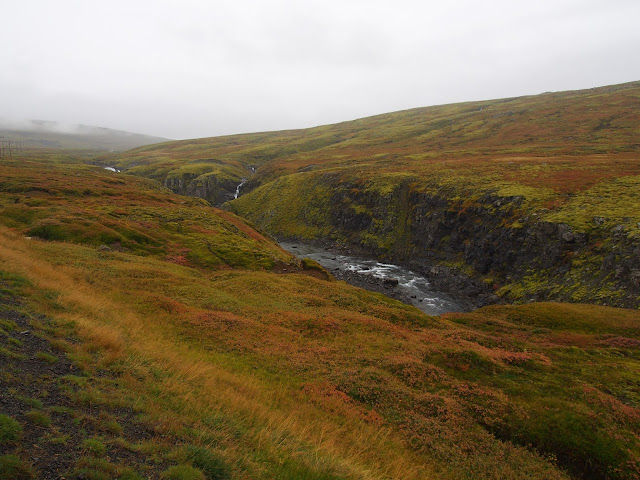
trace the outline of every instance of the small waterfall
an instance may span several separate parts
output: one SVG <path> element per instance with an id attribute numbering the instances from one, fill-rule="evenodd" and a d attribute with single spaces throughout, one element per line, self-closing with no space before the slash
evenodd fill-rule
<path id="1" fill-rule="evenodd" d="M 237 185 L 236 191 L 234 197 L 234 199 L 237 199 L 239 195 L 240 189 L 246 182 L 247 181 L 246 179 L 242 179 L 241 183 Z"/>
<path id="2" fill-rule="evenodd" d="M 234 197 L 234 200 L 238 198 L 240 192 L 240 188 L 246 183 L 248 179 L 246 178 L 241 178 L 241 183 L 237 185 Z M 246 167 L 251 171 L 252 175 L 255 174 L 256 168 L 253 166 Z"/>

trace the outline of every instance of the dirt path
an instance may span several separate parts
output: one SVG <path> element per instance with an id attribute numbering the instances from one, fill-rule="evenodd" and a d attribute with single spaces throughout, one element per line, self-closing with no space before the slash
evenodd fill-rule
<path id="1" fill-rule="evenodd" d="M 157 478 L 166 465 L 164 461 L 144 452 L 144 442 L 152 439 L 157 435 L 152 428 L 138 420 L 134 410 L 100 401 L 100 385 L 113 380 L 106 372 L 88 373 L 81 369 L 81 364 L 71 361 L 66 351 L 73 352 L 73 344 L 78 342 L 68 329 L 66 335 L 60 335 L 60 328 L 47 318 L 34 315 L 25 310 L 25 302 L 10 293 L 11 287 L 0 279 L 0 478 L 77 479 L 90 478 L 102 479 L 117 478 L 128 479 Z M 12 438 L 2 437 L 3 418 L 5 426 L 19 424 L 22 430 Z M 13 456 L 19 457 L 21 463 L 15 471 L 9 469 Z"/>

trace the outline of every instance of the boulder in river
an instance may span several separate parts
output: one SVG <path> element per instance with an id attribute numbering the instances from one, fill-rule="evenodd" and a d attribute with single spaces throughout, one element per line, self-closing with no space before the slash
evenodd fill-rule
<path id="1" fill-rule="evenodd" d="M 388 288 L 392 288 L 397 286 L 399 283 L 398 279 L 394 278 L 385 278 L 383 281 L 384 286 Z"/>

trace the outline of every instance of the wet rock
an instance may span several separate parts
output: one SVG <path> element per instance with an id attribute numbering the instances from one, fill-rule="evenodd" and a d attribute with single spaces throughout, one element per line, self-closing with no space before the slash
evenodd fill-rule
<path id="1" fill-rule="evenodd" d="M 621 235 L 623 232 L 624 234 L 624 226 L 622 225 L 617 225 L 612 229 L 612 233 L 615 235 Z"/>
<path id="2" fill-rule="evenodd" d="M 385 278 L 383 281 L 383 285 L 386 287 L 392 288 L 398 286 L 399 282 L 398 279 L 392 278 Z"/>
<path id="3" fill-rule="evenodd" d="M 575 240 L 575 236 L 570 226 L 566 224 L 559 224 L 557 228 L 558 228 L 558 232 L 561 239 L 566 242 L 574 242 Z"/>
<path id="4" fill-rule="evenodd" d="M 435 265 L 430 267 L 429 272 L 430 276 L 435 277 L 442 275 L 444 272 L 444 268 L 438 265 Z"/>
<path id="5" fill-rule="evenodd" d="M 225 202 L 234 198 L 238 182 L 230 179 L 225 179 L 219 178 L 215 175 L 200 176 L 196 174 L 183 174 L 179 177 L 175 177 L 167 178 L 163 181 L 163 185 L 171 190 L 175 193 L 202 198 L 208 201 L 213 205 L 219 206 Z"/>
<path id="6" fill-rule="evenodd" d="M 604 258 L 601 268 L 601 270 L 605 271 L 609 271 L 612 270 L 615 265 L 615 254 L 611 253 Z"/>

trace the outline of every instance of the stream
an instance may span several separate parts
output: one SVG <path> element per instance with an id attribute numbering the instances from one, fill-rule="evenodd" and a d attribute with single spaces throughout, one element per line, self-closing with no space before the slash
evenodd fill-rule
<path id="1" fill-rule="evenodd" d="M 452 295 L 435 290 L 431 286 L 427 278 L 398 265 L 382 263 L 370 258 L 346 255 L 322 248 L 305 244 L 289 242 L 280 242 L 280 246 L 300 258 L 309 258 L 318 262 L 338 279 L 365 289 L 383 293 L 391 297 L 415 306 L 429 315 L 438 315 L 449 312 L 467 311 L 465 299 L 455 299 Z"/>
<path id="2" fill-rule="evenodd" d="M 246 179 L 242 179 L 241 181 L 242 182 L 237 185 L 236 190 L 234 195 L 234 199 L 237 199 L 239 195 L 240 191 L 240 188 L 245 184 L 247 180 Z"/>

